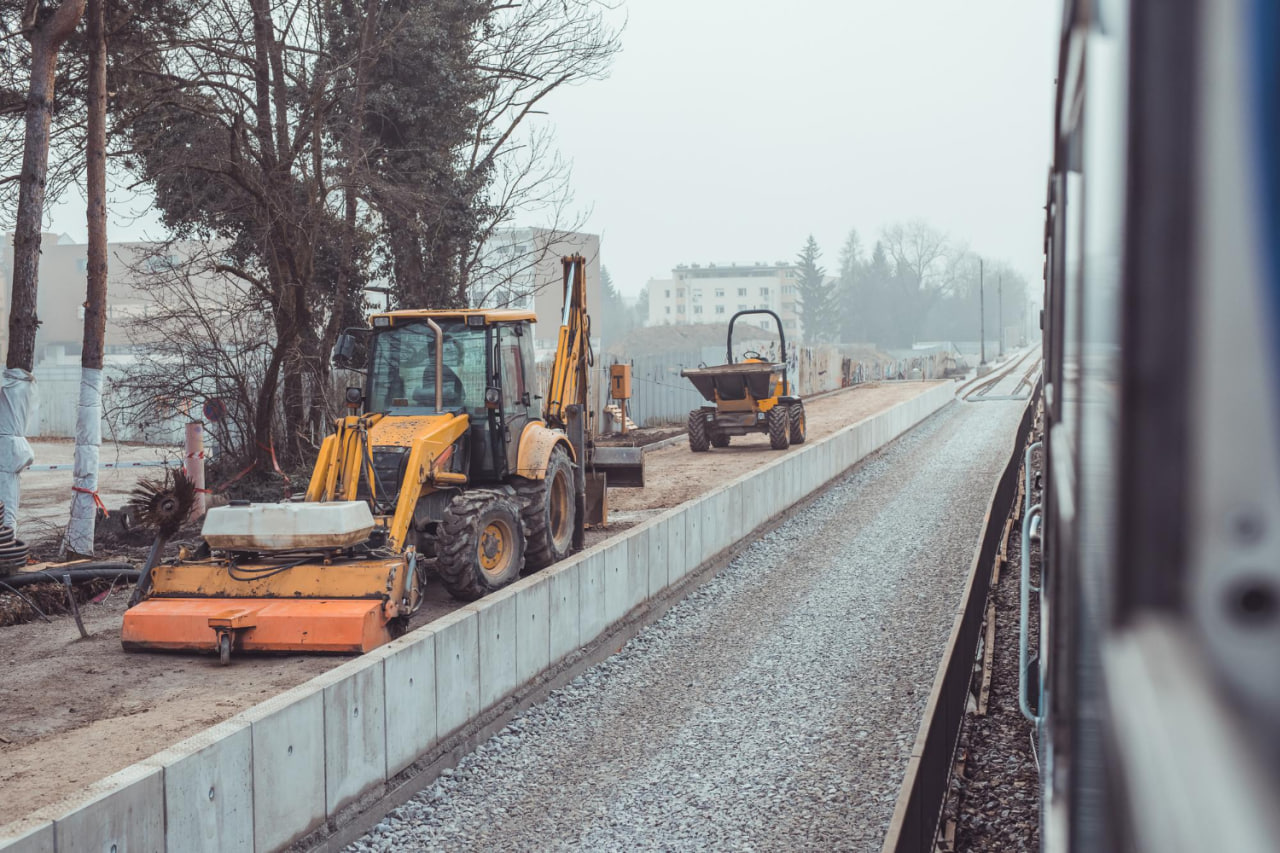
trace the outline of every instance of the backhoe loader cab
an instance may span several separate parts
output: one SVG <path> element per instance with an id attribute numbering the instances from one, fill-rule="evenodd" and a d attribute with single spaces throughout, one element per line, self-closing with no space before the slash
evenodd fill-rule
<path id="1" fill-rule="evenodd" d="M 807 434 L 803 402 L 794 393 L 788 377 L 785 334 L 781 320 L 773 311 L 758 309 L 736 312 L 731 319 L 728 330 L 726 363 L 718 366 L 682 370 L 681 375 L 687 377 L 708 402 L 690 413 L 688 421 L 688 441 L 692 452 L 704 452 L 713 447 L 728 448 L 732 436 L 740 436 L 752 432 L 768 433 L 772 449 L 784 450 L 791 444 L 803 443 Z M 771 363 L 756 351 L 746 351 L 741 362 L 734 362 L 733 336 L 735 325 L 741 316 L 764 314 L 773 318 L 778 330 L 781 361 Z"/>
<path id="2" fill-rule="evenodd" d="M 541 419 L 541 395 L 535 392 L 536 381 L 531 312 L 495 311 L 457 312 L 392 312 L 372 316 L 363 410 L 392 417 L 425 418 L 442 413 L 469 418 L 468 430 L 459 450 L 465 450 L 462 471 L 475 481 L 501 481 L 519 469 L 519 439 L 525 426 Z M 397 487 L 403 478 L 394 476 Z M 394 451 L 403 458 L 402 448 Z"/>

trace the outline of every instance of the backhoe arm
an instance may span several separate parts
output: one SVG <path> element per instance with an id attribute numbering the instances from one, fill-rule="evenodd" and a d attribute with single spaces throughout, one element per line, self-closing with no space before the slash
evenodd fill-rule
<path id="1" fill-rule="evenodd" d="M 563 429 L 567 426 L 566 408 L 576 404 L 585 408 L 587 403 L 590 354 L 590 324 L 586 306 L 586 259 L 579 254 L 563 258 L 564 308 L 545 409 L 545 417 L 550 426 Z"/>

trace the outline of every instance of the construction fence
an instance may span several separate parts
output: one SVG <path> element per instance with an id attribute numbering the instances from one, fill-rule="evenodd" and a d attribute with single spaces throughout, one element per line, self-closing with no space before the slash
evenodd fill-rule
<path id="1" fill-rule="evenodd" d="M 806 397 L 868 382 L 899 380 L 939 380 L 955 367 L 955 355 L 940 348 L 897 357 L 858 358 L 836 344 L 808 347 L 791 345 L 787 349 L 788 376 L 800 397 Z M 628 415 L 638 426 L 655 426 L 684 423 L 690 411 L 704 403 L 703 398 L 681 374 L 681 370 L 723 363 L 724 351 L 717 347 L 707 347 L 699 351 L 673 352 L 634 357 L 606 357 L 594 367 L 593 387 L 608 392 L 610 365 L 620 363 L 631 364 L 632 397 L 628 406 Z M 775 343 L 759 352 L 766 361 L 778 360 Z"/>

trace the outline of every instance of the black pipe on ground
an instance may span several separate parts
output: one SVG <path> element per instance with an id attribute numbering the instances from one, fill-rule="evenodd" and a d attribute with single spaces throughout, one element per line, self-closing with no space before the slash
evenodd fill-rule
<path id="1" fill-rule="evenodd" d="M 69 575 L 72 582 L 77 582 L 98 579 L 113 579 L 122 578 L 129 581 L 136 581 L 140 573 L 132 564 L 124 562 L 79 563 L 75 568 L 55 569 L 19 573 L 7 576 L 0 576 L 4 583 L 15 588 L 35 583 L 63 583 L 63 575 Z"/>

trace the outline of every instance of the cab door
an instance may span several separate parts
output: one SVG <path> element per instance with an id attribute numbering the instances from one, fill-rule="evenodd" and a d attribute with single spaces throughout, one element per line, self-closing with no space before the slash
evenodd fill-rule
<path id="1" fill-rule="evenodd" d="M 497 346 L 498 364 L 502 391 L 503 437 L 508 472 L 518 469 L 518 448 L 520 437 L 531 416 L 531 410 L 536 411 L 535 400 L 536 374 L 532 368 L 533 339 L 531 329 L 525 324 L 500 325 Z"/>

